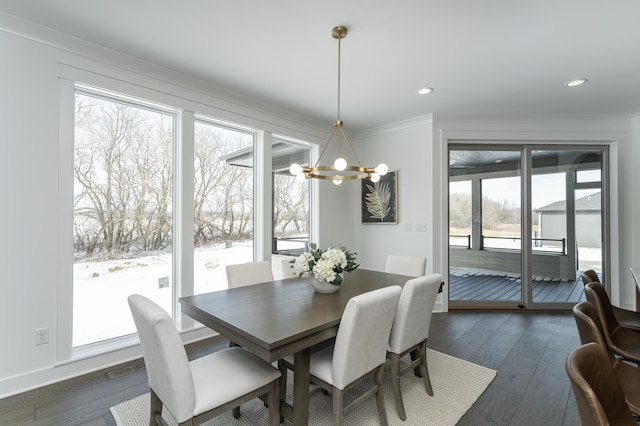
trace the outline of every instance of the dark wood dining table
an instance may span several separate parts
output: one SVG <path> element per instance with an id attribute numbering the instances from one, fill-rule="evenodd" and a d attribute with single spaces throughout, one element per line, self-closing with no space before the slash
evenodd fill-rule
<path id="1" fill-rule="evenodd" d="M 296 425 L 307 425 L 309 413 L 309 392 L 308 387 L 310 355 L 310 347 L 336 336 L 342 315 L 348 300 L 354 296 L 383 287 L 394 285 L 402 286 L 412 277 L 375 271 L 358 269 L 346 275 L 342 286 L 338 292 L 329 294 L 315 293 L 309 278 L 292 278 L 180 298 L 183 313 L 224 336 L 267 361 L 273 362 L 293 353 L 295 366 L 293 407 L 285 401 L 285 395 L 281 395 L 281 414 Z"/>

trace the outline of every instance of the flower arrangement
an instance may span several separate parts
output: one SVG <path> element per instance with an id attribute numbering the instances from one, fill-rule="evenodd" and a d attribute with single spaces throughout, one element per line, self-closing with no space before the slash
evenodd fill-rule
<path id="1" fill-rule="evenodd" d="M 325 250 L 319 249 L 315 243 L 311 243 L 309 251 L 304 253 L 291 261 L 293 272 L 300 277 L 308 277 L 313 276 L 321 282 L 327 282 L 336 286 L 340 286 L 343 281 L 342 273 L 352 271 L 360 266 L 356 262 L 356 253 L 352 252 L 345 247 L 333 248 L 330 247 Z"/>

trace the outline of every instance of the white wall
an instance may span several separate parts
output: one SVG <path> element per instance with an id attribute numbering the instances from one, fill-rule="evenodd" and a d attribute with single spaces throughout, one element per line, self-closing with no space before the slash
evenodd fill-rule
<path id="1" fill-rule="evenodd" d="M 56 305 L 57 247 L 57 224 L 58 88 L 56 55 L 48 48 L 19 38 L 0 33 L 0 49 L 6 59 L 0 69 L 1 92 L 0 97 L 0 187 L 2 206 L 0 213 L 0 227 L 3 242 L 0 246 L 0 259 L 2 274 L 2 295 L 0 305 L 0 340 L 4 342 L 0 357 L 0 378 L 5 378 L 31 370 L 43 369 L 51 366 L 55 348 L 54 344 L 34 346 L 34 330 L 41 327 L 50 327 L 51 337 L 55 342 Z M 0 395 L 9 390 L 0 388 Z"/>
<path id="2" fill-rule="evenodd" d="M 357 153 L 363 165 L 374 166 L 383 161 L 389 166 L 389 171 L 397 171 L 397 224 L 363 224 L 361 220 L 361 183 L 352 187 L 352 192 L 354 248 L 363 268 L 384 271 L 387 256 L 391 254 L 427 257 L 427 272 L 442 272 L 433 262 L 433 215 L 434 207 L 432 166 L 433 168 L 431 117 L 427 116 L 413 120 L 375 129 L 365 133 L 358 133 L 354 139 Z M 425 231 L 418 231 L 422 225 Z"/>
<path id="3" fill-rule="evenodd" d="M 441 273 L 446 280 L 446 274 L 442 268 L 442 259 L 440 247 L 440 232 L 434 232 L 434 225 L 439 222 L 438 202 L 441 189 L 446 186 L 446 177 L 443 183 L 439 173 L 439 163 L 434 160 L 433 144 L 432 117 L 429 115 L 358 133 L 354 139 L 357 153 L 364 166 L 375 166 L 381 162 L 387 163 L 390 171 L 397 171 L 397 224 L 385 224 L 361 223 L 361 183 L 352 188 L 354 251 L 356 251 L 362 268 L 382 271 L 385 267 L 388 254 L 427 257 L 427 273 Z M 445 293 L 437 298 L 434 311 L 447 310 Z"/>

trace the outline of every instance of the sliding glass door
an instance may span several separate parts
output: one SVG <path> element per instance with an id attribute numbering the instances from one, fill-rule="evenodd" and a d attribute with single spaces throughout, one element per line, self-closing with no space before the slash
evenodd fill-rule
<path id="1" fill-rule="evenodd" d="M 521 204 L 522 172 L 522 153 L 516 149 L 493 148 L 484 150 L 458 149 L 450 151 L 449 179 L 450 183 L 449 228 L 450 239 L 449 249 L 449 306 L 465 305 L 484 306 L 516 306 L 523 303 L 522 272 Z"/>
<path id="2" fill-rule="evenodd" d="M 524 145 L 476 146 L 450 145 L 449 160 L 449 306 L 454 307 L 535 308 L 568 308 L 583 298 L 581 272 L 593 268 L 603 279 L 605 223 L 603 164 L 606 153 L 606 147 L 540 147 Z"/>
<path id="3" fill-rule="evenodd" d="M 532 302 L 540 307 L 547 307 L 572 305 L 584 298 L 581 277 L 583 271 L 593 269 L 602 276 L 603 234 L 602 173 L 603 153 L 601 149 L 576 149 L 572 148 L 552 150 L 546 149 L 531 149 L 532 166 L 531 181 L 531 266 Z"/>

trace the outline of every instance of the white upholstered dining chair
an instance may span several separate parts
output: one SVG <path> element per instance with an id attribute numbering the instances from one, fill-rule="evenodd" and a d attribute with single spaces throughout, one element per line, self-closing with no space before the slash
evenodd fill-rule
<path id="1" fill-rule="evenodd" d="M 273 281 L 274 277 L 270 261 L 261 261 L 259 262 L 250 262 L 238 264 L 230 264 L 225 266 L 228 288 L 235 288 Z M 240 408 L 236 406 L 233 410 L 234 417 L 239 417 L 240 413 Z M 230 341 L 229 343 L 229 347 L 233 347 L 238 346 L 236 342 Z"/>
<path id="2" fill-rule="evenodd" d="M 280 421 L 279 404 L 279 382 L 280 372 L 265 361 L 239 347 L 229 348 L 189 361 L 181 339 L 169 315 L 159 306 L 144 296 L 138 295 L 130 295 L 128 300 L 141 343 L 151 396 L 150 425 L 164 424 L 161 420 L 163 406 L 167 408 L 180 425 L 196 425 L 201 423 L 256 397 L 267 395 L 269 410 L 269 422 L 271 426 L 278 425 Z"/>
<path id="3" fill-rule="evenodd" d="M 271 267 L 271 263 L 268 261 L 262 261 L 260 262 L 251 262 L 247 263 L 226 265 L 226 271 L 228 288 L 233 288 L 267 282 L 275 280 L 273 274 Z"/>
<path id="4" fill-rule="evenodd" d="M 397 412 L 401 420 L 406 420 L 406 414 L 403 402 L 400 383 L 400 376 L 408 371 L 413 370 L 422 377 L 426 391 L 430 395 L 434 395 L 428 372 L 427 359 L 427 341 L 431 319 L 435 301 L 442 278 L 439 273 L 426 276 L 418 277 L 407 281 L 402 290 L 390 335 L 387 357 L 391 360 L 391 380 Z M 400 369 L 400 360 L 410 353 L 412 362 Z"/>
<path id="5" fill-rule="evenodd" d="M 388 425 L 383 394 L 383 373 L 389 336 L 401 291 L 400 286 L 391 286 L 361 294 L 350 299 L 345 307 L 334 344 L 319 351 L 311 353 L 310 364 L 310 381 L 332 395 L 334 426 L 341 426 L 346 413 L 368 397 L 375 395 L 380 423 L 384 426 Z M 373 374 L 374 382 L 372 387 L 345 407 L 344 394 L 369 376 Z M 293 356 L 287 356 L 284 363 L 289 368 L 293 368 Z M 286 368 L 282 379 L 286 381 Z"/>
<path id="6" fill-rule="evenodd" d="M 385 272 L 409 276 L 415 277 L 424 276 L 426 270 L 427 258 L 422 257 L 394 255 L 390 254 L 388 256 L 385 268 Z"/>

